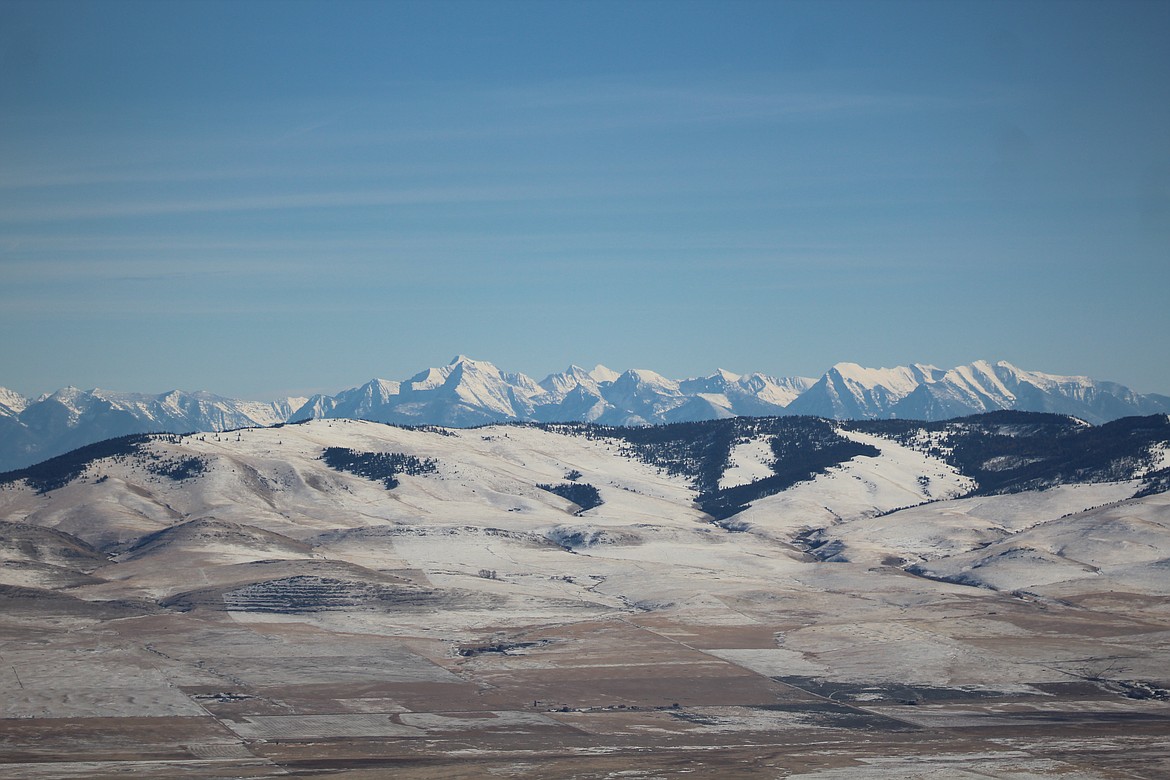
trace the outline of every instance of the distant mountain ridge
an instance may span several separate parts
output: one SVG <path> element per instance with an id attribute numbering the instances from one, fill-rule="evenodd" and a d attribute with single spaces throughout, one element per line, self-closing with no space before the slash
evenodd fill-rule
<path id="1" fill-rule="evenodd" d="M 1139 394 L 1118 383 L 1024 371 L 1008 363 L 980 361 L 947 370 L 928 365 L 875 369 L 839 362 L 819 378 L 778 377 L 757 373 L 739 375 L 721 369 L 709 376 L 676 381 L 644 368 L 618 372 L 600 365 L 590 370 L 575 365 L 538 382 L 521 373 L 507 373 L 489 362 L 458 355 L 446 366 L 430 368 L 402 381 L 377 379 L 336 394 L 262 402 L 236 400 L 207 393 L 175 391 L 152 395 L 66 388 L 36 400 L 0 387 L 0 471 L 18 468 L 99 440 L 133 433 L 215 431 L 324 418 L 351 418 L 406 425 L 465 427 L 502 422 L 592 422 L 606 425 L 633 426 L 750 416 L 808 415 L 833 419 L 916 419 L 934 421 L 999 410 L 1063 413 L 1096 425 L 1126 416 L 1170 413 L 1170 396 Z"/>
<path id="2" fill-rule="evenodd" d="M 802 414 L 841 419 L 873 419 L 892 418 L 938 420 L 1000 410 L 1046 412 L 1070 415 L 1095 425 L 1128 416 L 1170 412 L 1170 397 L 1154 394 L 1142 395 L 1118 383 L 1098 381 L 1084 376 L 1060 376 L 1023 370 L 1006 362 L 979 361 L 948 370 L 919 364 L 891 369 L 869 369 L 850 363 L 839 363 L 823 375 L 811 388 L 786 408 L 786 414 Z"/>
<path id="3" fill-rule="evenodd" d="M 67 387 L 33 401 L 0 387 L 0 470 L 21 467 L 97 441 L 135 433 L 209 431 L 271 425 L 283 422 L 307 400 L 302 397 L 273 402 L 242 401 L 202 392 L 172 391 L 156 395 L 112 392 L 99 389 L 87 390 Z"/>
<path id="4" fill-rule="evenodd" d="M 777 377 L 756 373 L 742 376 L 721 370 L 710 376 L 676 381 L 649 370 L 631 369 L 619 374 L 601 365 L 591 371 L 575 366 L 537 382 L 522 374 L 507 374 L 492 364 L 459 355 L 446 367 L 432 368 L 400 383 L 377 379 L 334 396 L 315 396 L 289 418 L 289 422 L 324 417 L 348 417 L 400 424 L 435 424 L 455 427 L 509 421 L 583 421 L 611 425 L 639 425 L 695 421 L 736 416 L 804 415 L 838 419 L 917 419 L 933 421 L 999 410 L 1035 411 L 1070 415 L 1095 425 L 1128 416 L 1170 412 L 1170 396 L 1139 394 L 1121 384 L 1022 370 L 1006 362 L 981 361 L 947 370 L 927 365 L 875 369 L 839 362 L 817 380 L 801 377 Z"/>
<path id="5" fill-rule="evenodd" d="M 316 395 L 289 418 L 289 423 L 322 417 L 363 419 L 398 424 L 430 424 L 460 427 L 511 421 L 550 422 L 580 421 L 611 425 L 640 425 L 713 419 L 735 416 L 783 415 L 785 406 L 814 384 L 810 378 L 778 378 L 761 374 L 737 375 L 721 370 L 708 377 L 675 381 L 650 370 L 632 369 L 620 373 L 599 365 L 590 371 L 576 365 L 537 382 L 524 374 L 504 372 L 493 364 L 458 355 L 446 367 L 430 368 L 401 383 L 377 379 L 334 396 Z"/>

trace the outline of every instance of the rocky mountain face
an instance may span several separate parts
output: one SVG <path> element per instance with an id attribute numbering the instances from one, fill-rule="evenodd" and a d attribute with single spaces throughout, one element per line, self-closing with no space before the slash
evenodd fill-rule
<path id="1" fill-rule="evenodd" d="M 1008 363 L 981 361 L 947 370 L 927 365 L 874 369 L 846 362 L 835 365 L 818 379 L 734 373 L 722 370 L 705 377 L 675 380 L 649 370 L 631 369 L 620 373 L 600 365 L 590 370 L 575 366 L 537 382 L 524 374 L 505 372 L 491 363 L 459 355 L 446 366 L 430 368 L 402 381 L 378 379 L 340 393 L 270 403 L 241 401 L 202 393 L 171 392 L 157 396 L 68 388 L 34 401 L 0 388 L 0 470 L 17 468 L 105 438 L 140 432 L 218 431 L 319 418 L 360 419 L 404 425 L 476 426 L 500 422 L 591 422 L 605 425 L 636 426 L 739 417 L 807 415 L 833 419 L 903 419 L 940 420 L 1004 409 L 1065 414 L 1096 424 L 1127 416 L 1170 413 L 1170 396 L 1142 395 L 1115 383 L 1025 371 Z"/>

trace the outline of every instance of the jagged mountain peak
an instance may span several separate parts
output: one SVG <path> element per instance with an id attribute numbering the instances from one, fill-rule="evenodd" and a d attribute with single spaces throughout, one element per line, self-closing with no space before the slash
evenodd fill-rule
<path id="1" fill-rule="evenodd" d="M 401 385 L 397 381 L 374 378 L 350 392 L 377 403 L 383 402 L 391 396 L 398 394 Z"/>
<path id="2" fill-rule="evenodd" d="M 67 385 L 46 396 L 45 398 L 61 401 L 66 401 L 78 398 L 86 394 L 92 394 L 101 390 L 97 388 L 87 391 L 72 385 Z"/>
<path id="3" fill-rule="evenodd" d="M 412 390 L 418 391 L 432 389 L 443 385 L 455 364 L 449 364 L 448 366 L 442 367 L 432 367 L 424 370 L 413 376 L 405 383 Z"/>
<path id="4" fill-rule="evenodd" d="M 490 373 L 504 374 L 496 365 L 488 361 L 478 360 L 462 354 L 455 356 L 449 364 L 453 370 L 462 367 L 466 370 L 468 369 Z"/>
<path id="5" fill-rule="evenodd" d="M 572 364 L 566 371 L 550 374 L 538 383 L 542 389 L 558 398 L 562 398 L 578 386 L 585 385 L 596 389 L 597 383 L 585 368 Z"/>
<path id="6" fill-rule="evenodd" d="M 27 407 L 31 401 L 21 394 L 4 387 L 0 387 L 0 415 L 17 415 Z"/>
<path id="7" fill-rule="evenodd" d="M 734 416 L 806 415 L 842 419 L 904 418 L 935 420 L 1006 409 L 1066 414 L 1097 424 L 1122 417 L 1170 412 L 1170 397 L 1142 395 L 1115 383 L 1027 371 L 1004 361 L 981 360 L 946 370 L 920 363 L 890 368 L 868 368 L 853 362 L 837 363 L 818 379 L 734 373 L 720 368 L 709 376 L 676 381 L 650 369 L 631 369 L 619 373 L 599 364 L 590 370 L 575 364 L 538 382 L 521 373 L 507 373 L 490 362 L 459 354 L 447 365 L 429 368 L 403 381 L 376 378 L 340 393 L 274 402 L 237 401 L 205 392 L 170 391 L 156 395 L 64 388 L 32 402 L 15 393 L 0 394 L 0 470 L 19 467 L 110 436 L 153 431 L 219 430 L 307 420 L 320 417 L 365 419 L 389 423 L 464 426 L 503 421 L 575 422 L 588 421 L 611 425 L 679 422 Z"/>
<path id="8" fill-rule="evenodd" d="M 890 391 L 908 393 L 923 382 L 933 381 L 944 373 L 932 365 L 914 364 L 889 368 L 868 368 L 852 362 L 842 362 L 834 365 L 826 375 L 837 377 L 865 388 L 883 387 Z"/>
<path id="9" fill-rule="evenodd" d="M 464 358 L 450 364 L 450 371 L 449 375 L 483 375 L 499 377 L 504 376 L 504 372 L 492 363 L 485 361 L 478 361 L 467 358 Z"/>
<path id="10" fill-rule="evenodd" d="M 648 385 L 665 388 L 677 389 L 679 383 L 651 370 L 645 369 L 629 369 L 614 380 L 615 384 L 622 382 L 632 383 L 640 385 Z"/>

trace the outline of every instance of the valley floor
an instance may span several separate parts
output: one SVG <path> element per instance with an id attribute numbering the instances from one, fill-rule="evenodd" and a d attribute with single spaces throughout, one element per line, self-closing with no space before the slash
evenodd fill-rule
<path id="1" fill-rule="evenodd" d="M 914 586 L 855 595 L 833 591 L 830 577 L 816 598 L 781 590 L 675 610 L 618 614 L 573 622 L 509 625 L 470 641 L 455 641 L 418 626 L 391 636 L 329 629 L 288 619 L 254 622 L 248 615 L 214 612 L 118 619 L 85 625 L 66 616 L 31 627 L 9 613 L 0 622 L 4 717 L 0 722 L 0 778 L 373 777 L 810 777 L 1162 778 L 1170 772 L 1170 703 L 1132 681 L 1167 669 L 1168 622 L 1162 609 L 1138 603 L 1138 616 L 1116 617 L 1117 603 L 1061 604 Z M 874 572 L 873 579 L 902 581 L 906 576 Z"/>

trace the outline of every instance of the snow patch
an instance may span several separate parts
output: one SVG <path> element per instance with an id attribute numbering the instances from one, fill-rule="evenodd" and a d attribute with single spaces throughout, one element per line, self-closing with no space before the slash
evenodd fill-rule
<path id="1" fill-rule="evenodd" d="M 745 442 L 734 445 L 730 453 L 729 466 L 720 478 L 719 485 L 720 490 L 747 484 L 771 476 L 773 472 L 771 465 L 776 459 L 771 447 L 771 436 L 757 436 Z"/>

